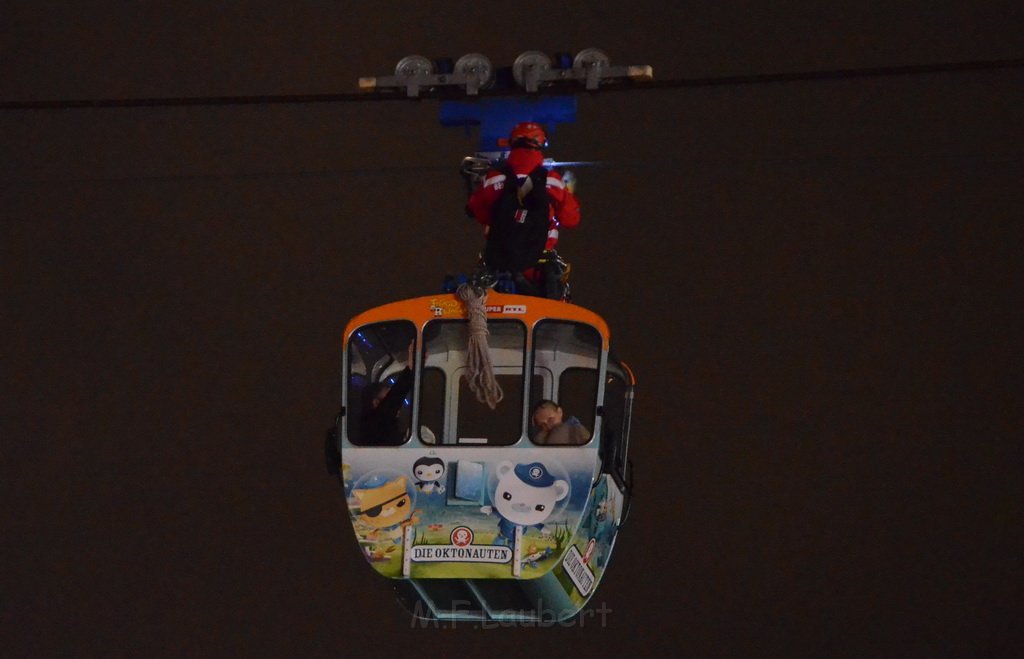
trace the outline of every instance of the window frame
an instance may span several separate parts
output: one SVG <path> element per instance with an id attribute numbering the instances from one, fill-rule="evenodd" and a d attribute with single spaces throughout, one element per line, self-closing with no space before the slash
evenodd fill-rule
<path id="1" fill-rule="evenodd" d="M 420 360 L 420 369 L 437 368 L 444 373 L 444 428 L 437 436 L 437 443 L 428 445 L 437 448 L 445 447 L 477 448 L 490 447 L 507 448 L 520 442 L 527 432 L 526 407 L 528 388 L 526 379 L 531 332 L 529 327 L 523 320 L 515 318 L 488 319 L 488 327 L 493 337 L 495 326 L 517 327 L 521 341 L 521 359 L 518 364 L 500 364 L 495 366 L 495 375 L 505 375 L 500 372 L 509 369 L 518 369 L 512 375 L 518 375 L 520 403 L 516 416 L 519 432 L 509 441 L 496 442 L 488 435 L 486 443 L 460 442 L 460 393 L 466 366 L 466 360 L 450 368 L 443 368 L 436 365 L 427 366 L 427 359 L 437 352 L 429 349 L 431 328 L 446 326 L 464 327 L 468 346 L 468 320 L 463 318 L 438 318 L 426 322 L 422 329 L 421 339 L 427 358 Z M 415 405 L 418 419 L 422 414 L 421 408 L 423 397 L 422 391 Z M 506 397 L 499 406 L 506 402 L 509 390 L 503 387 Z M 417 387 L 422 387 L 422 378 L 417 380 Z M 461 352 L 466 352 L 466 346 L 462 346 Z"/>
<path id="2" fill-rule="evenodd" d="M 418 393 L 419 375 L 416 353 L 419 349 L 420 337 L 419 330 L 413 321 L 403 317 L 366 323 L 353 329 L 347 337 L 347 348 L 345 356 L 344 383 L 345 411 L 342 436 L 355 447 L 394 447 L 406 445 L 413 436 L 417 406 L 416 397 Z M 414 344 L 414 354 L 413 363 L 407 365 L 412 369 L 413 382 L 406 397 L 409 402 L 408 408 L 403 403 L 398 414 L 408 416 L 402 441 L 397 443 L 364 442 L 363 429 L 359 426 L 363 408 L 363 395 L 366 387 L 383 381 L 402 370 L 400 358 L 405 353 L 405 346 L 398 348 L 385 344 L 381 346 L 385 352 L 371 364 L 365 359 L 373 353 L 359 350 L 354 338 L 376 327 L 406 325 L 410 331 L 409 338 Z M 365 379 L 365 384 L 357 390 L 353 391 L 353 378 L 357 375 Z M 356 354 L 366 373 L 353 372 Z M 390 357 L 389 361 L 378 367 L 385 356 Z M 379 371 L 374 380 L 374 371 Z M 378 337 L 382 342 L 384 337 Z"/>
<path id="3" fill-rule="evenodd" d="M 602 376 L 605 370 L 607 357 L 602 336 L 597 327 L 583 321 L 561 318 L 543 318 L 535 323 L 531 332 L 530 371 L 531 378 L 536 375 L 538 369 L 543 369 L 551 378 L 551 397 L 559 406 L 563 406 L 561 393 L 562 377 L 568 371 L 573 370 L 588 371 L 590 367 L 577 365 L 569 365 L 559 370 L 552 369 L 550 364 L 537 365 L 537 352 L 545 350 L 541 333 L 545 326 L 557 324 L 586 329 L 591 336 L 586 342 L 594 351 L 595 364 L 593 368 L 593 376 L 595 383 L 595 394 L 587 409 L 586 417 L 592 422 L 587 428 L 591 434 L 590 440 L 582 444 L 552 445 L 535 443 L 532 422 L 532 412 L 534 407 L 544 396 L 536 397 L 530 391 L 530 404 L 527 410 L 527 421 L 528 435 L 532 446 L 548 448 L 578 448 L 596 445 L 600 440 L 602 424 L 602 405 L 604 393 L 604 382 Z"/>

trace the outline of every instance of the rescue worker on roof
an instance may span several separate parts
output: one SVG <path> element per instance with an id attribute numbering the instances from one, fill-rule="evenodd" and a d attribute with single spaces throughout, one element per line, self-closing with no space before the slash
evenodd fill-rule
<path id="1" fill-rule="evenodd" d="M 563 297 L 557 274 L 553 277 L 538 264 L 545 252 L 553 252 L 558 241 L 560 229 L 576 227 L 580 220 L 579 203 L 558 172 L 547 170 L 543 165 L 543 148 L 547 146 L 546 134 L 540 125 L 528 121 L 512 128 L 509 139 L 510 153 L 500 166 L 487 172 L 483 184 L 472 193 L 466 207 L 467 214 L 483 225 L 487 242 L 484 253 L 484 261 L 488 268 L 497 272 L 511 272 L 519 293 L 558 298 Z M 545 262 L 556 268 L 553 259 L 544 258 Z M 514 176 L 514 185 L 509 185 L 509 180 Z"/>

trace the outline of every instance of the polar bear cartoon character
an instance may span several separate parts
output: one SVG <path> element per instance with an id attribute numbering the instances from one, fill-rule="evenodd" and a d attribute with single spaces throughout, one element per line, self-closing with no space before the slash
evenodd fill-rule
<path id="1" fill-rule="evenodd" d="M 556 503 L 569 495 L 569 484 L 566 480 L 554 478 L 544 464 L 537 462 L 515 465 L 508 461 L 502 461 L 497 468 L 498 482 L 492 497 L 493 506 L 485 506 L 480 510 L 488 514 L 494 512 L 499 516 L 498 533 L 493 544 L 511 545 L 515 536 L 515 526 L 534 527 L 543 532 L 544 522 L 553 511 Z"/>

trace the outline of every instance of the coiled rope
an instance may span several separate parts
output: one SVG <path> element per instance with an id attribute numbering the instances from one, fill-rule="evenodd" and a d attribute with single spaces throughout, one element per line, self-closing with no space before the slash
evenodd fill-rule
<path id="1" fill-rule="evenodd" d="M 487 338 L 489 334 L 485 306 L 487 295 L 487 289 L 466 283 L 459 286 L 456 292 L 465 305 L 469 323 L 469 339 L 467 349 L 467 379 L 470 390 L 475 394 L 478 401 L 487 404 L 492 411 L 503 398 L 503 392 L 495 377 L 489 351 Z"/>

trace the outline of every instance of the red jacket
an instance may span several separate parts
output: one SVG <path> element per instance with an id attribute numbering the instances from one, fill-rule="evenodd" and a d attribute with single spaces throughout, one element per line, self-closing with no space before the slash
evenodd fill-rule
<path id="1" fill-rule="evenodd" d="M 549 170 L 547 176 L 547 190 L 551 202 L 549 208 L 549 230 L 545 249 L 554 249 L 558 241 L 559 228 L 571 228 L 577 226 L 580 220 L 579 204 L 576 198 L 567 188 L 557 172 Z M 483 185 L 472 193 L 467 204 L 467 210 L 481 225 L 490 226 L 491 211 L 503 188 L 506 176 L 500 171 L 491 169 L 487 174 Z M 543 164 L 543 156 L 540 151 L 526 148 L 513 148 L 506 161 L 519 178 L 525 178 L 539 165 Z"/>

